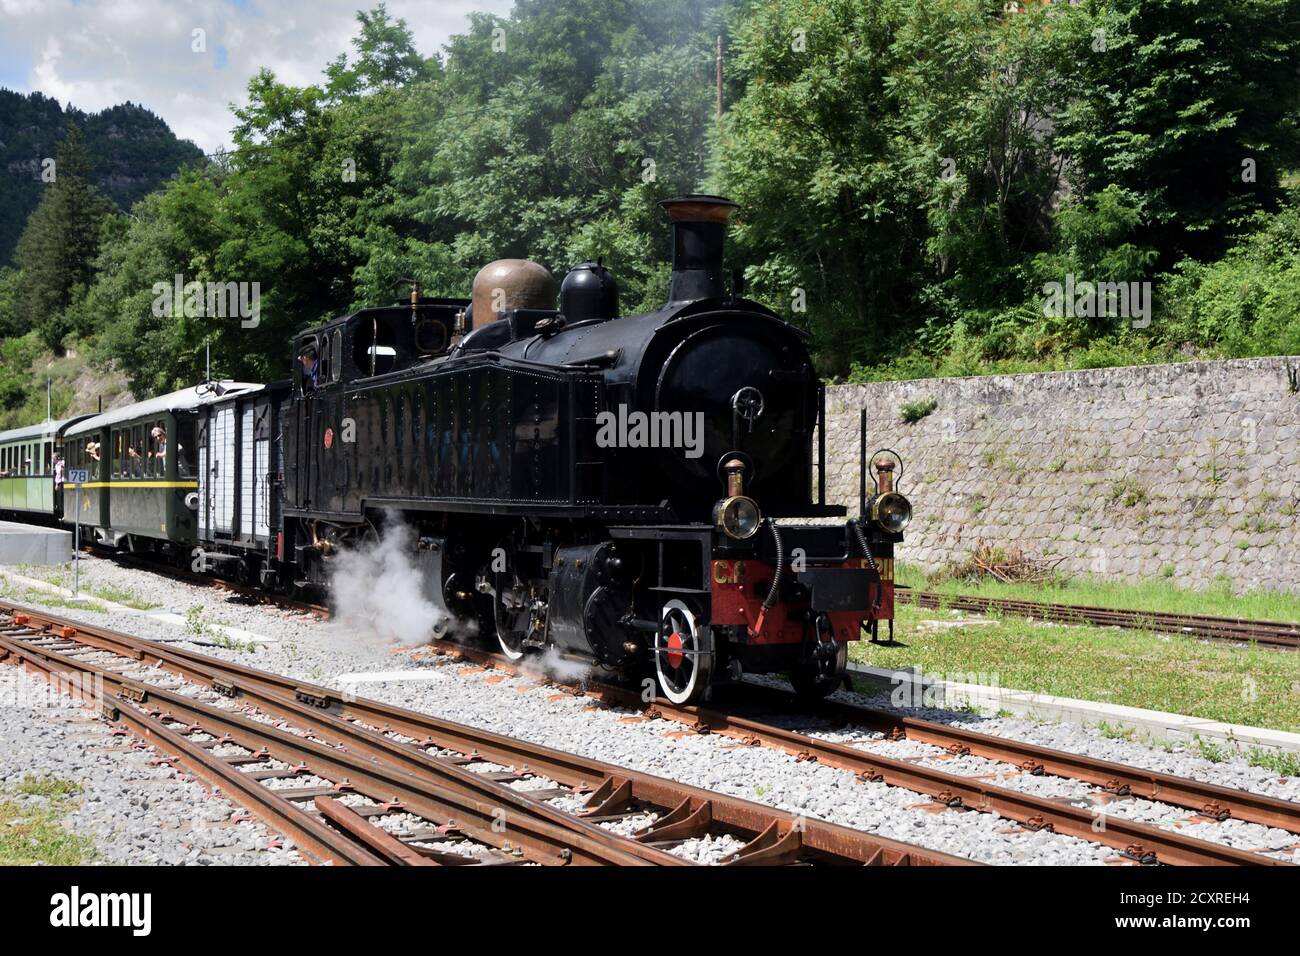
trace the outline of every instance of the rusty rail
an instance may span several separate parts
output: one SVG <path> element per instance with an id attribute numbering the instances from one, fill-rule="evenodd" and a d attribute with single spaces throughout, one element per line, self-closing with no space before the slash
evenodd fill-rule
<path id="1" fill-rule="evenodd" d="M 1022 599 L 993 598 L 945 594 L 900 587 L 894 592 L 898 600 L 926 608 L 947 608 L 977 613 L 997 612 L 1022 617 L 1030 617 L 1055 623 L 1117 627 L 1180 634 L 1200 639 L 1239 643 L 1253 643 L 1273 649 L 1300 650 L 1300 623 L 1195 615 L 1171 612 L 1140 611 L 1081 605 L 1060 604 Z"/>
<path id="2" fill-rule="evenodd" d="M 336 691 L 127 635 L 0 602 L 0 616 L 8 614 L 14 624 L 0 628 L 0 653 L 43 659 L 51 668 L 94 668 L 68 655 L 67 643 L 127 657 L 142 666 L 159 667 L 310 730 L 323 740 L 337 741 L 346 751 L 292 735 L 219 711 L 229 723 L 214 728 L 240 743 L 254 729 L 271 730 L 289 758 L 348 781 L 355 790 L 374 799 L 398 799 L 405 809 L 431 817 L 455 815 L 459 826 L 483 842 L 494 842 L 484 828 L 506 807 L 515 842 L 560 828 L 575 842 L 573 862 L 589 862 L 578 855 L 626 854 L 628 859 L 607 862 L 679 864 L 684 861 L 666 851 L 675 844 L 707 834 L 729 833 L 746 843 L 728 862 L 735 864 L 818 863 L 884 865 L 954 865 L 969 861 L 821 821 L 801 819 L 782 811 L 380 703 L 347 697 Z M 565 813 L 539 799 L 540 794 L 513 790 L 491 776 L 464 769 L 477 760 L 509 767 L 508 779 L 535 773 L 587 798 L 581 817 Z M 168 708 L 173 718 L 189 719 L 193 700 L 106 673 L 105 682 Z M 598 826 L 599 822 L 639 815 L 654 811 L 660 817 L 633 838 L 618 837 Z M 338 826 L 356 825 L 336 807 L 319 811 Z M 365 851 L 394 863 L 393 846 L 368 845 Z M 432 746 L 462 754 L 462 758 L 432 757 L 424 751 Z M 436 792 L 443 803 L 431 804 L 416 785 Z M 569 862 L 547 858 L 525 840 L 525 849 L 544 856 L 537 862 Z M 37 635 L 36 641 L 15 639 L 15 630 Z M 394 732 L 413 739 L 409 744 L 392 739 Z"/>
<path id="3" fill-rule="evenodd" d="M 577 691 L 609 704 L 643 710 L 648 716 L 673 720 L 700 733 L 719 733 L 744 741 L 778 748 L 802 760 L 815 761 L 855 773 L 858 777 L 914 790 L 952 808 L 995 812 L 1031 830 L 1044 829 L 1115 847 L 1125 857 L 1138 862 L 1183 865 L 1287 865 L 1275 859 L 1107 814 L 1101 820 L 1094 811 L 909 762 L 814 738 L 755 719 L 713 709 L 674 704 L 660 697 L 647 705 L 638 693 L 616 686 L 589 683 Z M 893 718 L 889 727 L 957 752 L 968 752 L 1007 762 L 1027 773 L 1049 773 L 1093 783 L 1116 795 L 1150 796 L 1222 820 L 1231 815 L 1300 833 L 1300 805 L 1280 800 L 1030 745 L 928 722 Z M 437 650 L 488 666 L 511 670 L 515 669 L 501 654 L 444 642 L 434 642 Z M 837 702 L 826 704 L 851 723 L 878 722 L 892 716 Z M 774 689 L 769 693 L 754 685 L 758 697 L 787 711 L 795 702 L 792 694 Z"/>

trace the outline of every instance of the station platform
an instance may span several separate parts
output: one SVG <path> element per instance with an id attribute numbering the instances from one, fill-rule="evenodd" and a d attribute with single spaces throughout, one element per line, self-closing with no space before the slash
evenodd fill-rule
<path id="1" fill-rule="evenodd" d="M 72 533 L 65 530 L 0 521 L 0 564 L 7 565 L 29 564 L 36 565 L 52 565 L 68 563 L 72 560 Z"/>

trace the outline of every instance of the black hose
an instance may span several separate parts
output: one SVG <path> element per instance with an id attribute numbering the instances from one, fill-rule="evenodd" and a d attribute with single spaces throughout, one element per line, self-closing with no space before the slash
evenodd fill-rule
<path id="1" fill-rule="evenodd" d="M 848 523 L 854 534 L 871 570 L 875 572 L 882 584 L 877 589 L 872 610 L 877 611 L 881 605 L 883 596 L 883 580 L 880 576 L 880 572 L 861 526 L 861 520 L 850 519 Z"/>
<path id="2" fill-rule="evenodd" d="M 769 517 L 764 523 L 770 528 L 776 547 L 776 570 L 769 594 L 764 600 L 762 606 L 766 610 L 772 608 L 777 602 L 784 572 L 785 556 L 784 546 L 775 520 Z"/>

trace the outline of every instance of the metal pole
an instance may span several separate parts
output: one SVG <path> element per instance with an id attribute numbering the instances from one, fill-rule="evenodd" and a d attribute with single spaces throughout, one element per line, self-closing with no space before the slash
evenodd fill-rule
<path id="1" fill-rule="evenodd" d="M 866 518 L 866 489 L 867 467 L 865 448 L 867 427 L 867 414 L 864 407 L 860 412 L 860 429 L 859 470 L 860 474 L 859 487 L 859 518 Z"/>
<path id="2" fill-rule="evenodd" d="M 52 421 L 52 404 L 51 400 L 52 380 L 53 379 L 47 378 L 47 417 L 46 421 Z"/>
<path id="3" fill-rule="evenodd" d="M 78 482 L 76 488 L 76 517 L 74 523 L 74 598 L 79 597 L 79 588 L 80 536 L 79 532 L 81 503 L 81 494 L 82 484 Z"/>

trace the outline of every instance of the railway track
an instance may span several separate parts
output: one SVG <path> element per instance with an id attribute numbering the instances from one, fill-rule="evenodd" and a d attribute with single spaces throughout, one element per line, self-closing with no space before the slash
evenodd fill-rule
<path id="1" fill-rule="evenodd" d="M 748 744 L 770 746 L 806 760 L 853 772 L 862 779 L 881 782 L 919 792 L 950 808 L 996 813 L 1030 830 L 1045 829 L 1114 847 L 1127 860 L 1146 864 L 1201 865 L 1285 865 L 1256 851 L 1242 850 L 1055 799 L 1047 799 L 979 779 L 873 753 L 783 728 L 762 719 L 718 709 L 676 705 L 660 697 L 649 704 L 636 692 L 613 685 L 589 683 L 574 690 L 608 704 L 641 710 L 650 719 L 669 719 L 698 732 L 723 734 Z M 1096 788 L 1103 800 L 1142 798 L 1194 811 L 1205 822 L 1235 819 L 1300 833 L 1300 804 L 1003 738 L 838 701 L 823 701 L 814 711 L 835 723 L 883 731 L 891 740 L 909 739 L 939 747 L 954 756 L 974 755 L 1008 765 L 1008 771 L 1073 779 Z M 800 707 L 793 693 L 769 686 L 745 684 L 742 691 L 751 706 L 785 713 Z M 488 666 L 518 672 L 503 655 L 446 642 L 434 642 L 437 651 Z"/>
<path id="2" fill-rule="evenodd" d="M 502 864 L 680 865 L 688 861 L 671 851 L 698 839 L 724 840 L 734 848 L 725 861 L 732 864 L 967 865 L 970 861 L 584 758 L 198 654 L 0 601 L 0 659 L 42 674 L 64 687 L 90 688 L 102 715 L 155 744 L 172 761 L 231 796 L 276 830 L 292 837 L 315 861 L 357 865 Z M 508 785 L 528 780 L 528 790 Z"/>
<path id="3" fill-rule="evenodd" d="M 898 600 L 926 608 L 946 608 L 978 613 L 996 612 L 1021 617 L 1030 617 L 1055 623 L 1119 627 L 1185 635 L 1199 639 L 1238 643 L 1254 643 L 1263 647 L 1294 650 L 1300 649 L 1300 623 L 1267 621 L 1165 612 L 1141 611 L 1013 599 L 952 595 L 900 587 L 894 592 Z"/>
<path id="4" fill-rule="evenodd" d="M 222 590 L 238 596 L 251 604 L 272 604 L 282 609 L 300 612 L 323 620 L 331 617 L 328 606 L 294 598 L 250 584 L 219 577 L 212 573 L 202 574 L 139 554 L 88 543 L 81 547 L 82 552 L 106 560 L 110 560 L 122 566 L 158 574 L 176 581 L 192 585 Z"/>
<path id="5" fill-rule="evenodd" d="M 984 614 L 992 612 L 1065 624 L 1120 627 L 1184 635 L 1198 639 L 1236 643 L 1254 643 L 1267 648 L 1289 650 L 1300 649 L 1300 623 L 1109 608 L 1035 601 L 945 594 L 896 586 L 896 600 L 927 608 L 944 608 Z M 223 589 L 252 602 L 265 603 L 326 619 L 331 615 L 328 606 L 289 597 L 249 585 L 149 560 L 145 557 L 85 544 L 82 551 L 115 561 L 126 566 L 159 573 L 185 583 Z"/>

